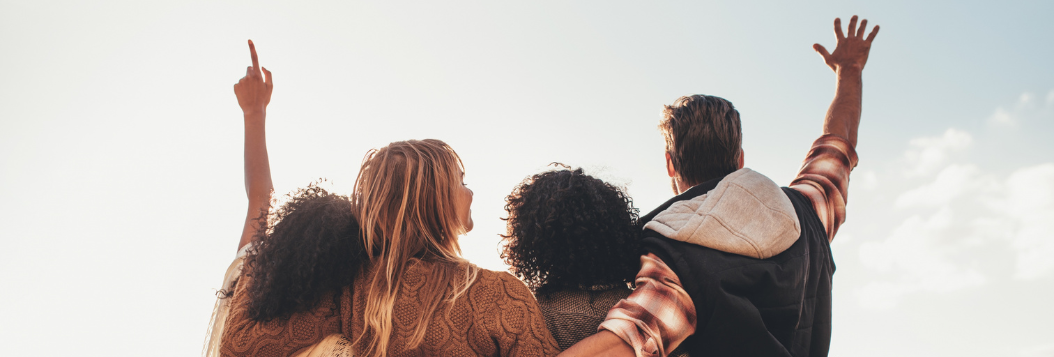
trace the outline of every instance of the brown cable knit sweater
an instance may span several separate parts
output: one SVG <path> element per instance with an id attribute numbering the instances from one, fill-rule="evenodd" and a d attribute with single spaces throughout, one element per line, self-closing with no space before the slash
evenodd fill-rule
<path id="1" fill-rule="evenodd" d="M 560 350 L 549 332 L 538 304 L 526 286 L 520 281 L 508 273 L 483 270 L 464 296 L 460 297 L 453 305 L 441 304 L 437 309 L 429 325 L 423 342 L 415 350 L 404 350 L 423 308 L 419 303 L 418 295 L 427 272 L 433 264 L 443 264 L 423 261 L 408 267 L 396 300 L 392 334 L 388 356 L 396 357 L 411 356 L 552 356 L 558 354 Z M 329 334 L 342 333 L 351 341 L 356 341 L 364 328 L 365 290 L 356 288 L 353 295 L 348 287 L 339 293 L 327 294 L 314 309 L 292 315 L 290 318 L 261 323 L 248 319 L 246 287 L 252 281 L 243 276 L 236 286 L 230 313 L 222 339 L 221 356 L 242 356 L 281 357 L 289 356 L 321 340 Z M 365 345 L 355 344 L 355 350 L 361 350 Z M 365 286 L 360 279 L 355 286 Z M 448 320 L 446 312 L 451 309 Z"/>

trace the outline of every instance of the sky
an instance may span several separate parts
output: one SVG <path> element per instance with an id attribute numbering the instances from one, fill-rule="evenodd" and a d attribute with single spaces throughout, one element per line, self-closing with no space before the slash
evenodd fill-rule
<path id="1" fill-rule="evenodd" d="M 505 270 L 498 253 L 505 197 L 522 179 L 559 161 L 625 187 L 643 213 L 672 196 L 664 167 L 662 138 L 656 128 L 663 106 L 683 95 L 702 93 L 729 98 L 742 114 L 746 165 L 784 185 L 792 179 L 820 128 L 834 91 L 834 75 L 810 46 L 817 42 L 834 49 L 833 19 L 858 14 L 881 26 L 864 73 L 864 98 L 858 150 L 860 161 L 851 178 L 847 220 L 832 245 L 835 260 L 832 356 L 1054 356 L 1054 257 L 1054 70 L 1054 30 L 1048 25 L 1054 2 L 1038 1 L 578 2 L 467 2 L 71 1 L 0 1 L 0 355 L 186 356 L 200 354 L 216 290 L 236 250 L 246 206 L 242 172 L 242 122 L 232 87 L 250 65 L 245 40 L 254 39 L 262 65 L 273 72 L 275 87 L 268 115 L 268 142 L 275 190 L 279 196 L 323 178 L 333 191 L 349 194 L 364 153 L 393 141 L 436 137 L 449 143 L 465 161 L 467 185 L 474 190 L 474 230 L 460 239 L 466 258 L 487 269 Z"/>

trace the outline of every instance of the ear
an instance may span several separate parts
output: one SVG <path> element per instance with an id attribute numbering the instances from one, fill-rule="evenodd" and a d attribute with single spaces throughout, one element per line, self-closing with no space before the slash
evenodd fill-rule
<path id="1" fill-rule="evenodd" d="M 668 172 L 668 176 L 672 178 L 676 177 L 677 173 L 672 162 L 672 157 L 670 153 L 669 152 L 665 152 L 666 167 Z"/>
<path id="2" fill-rule="evenodd" d="M 741 148 L 739 155 L 738 161 L 738 165 L 737 169 L 741 169 L 745 167 L 745 151 Z"/>

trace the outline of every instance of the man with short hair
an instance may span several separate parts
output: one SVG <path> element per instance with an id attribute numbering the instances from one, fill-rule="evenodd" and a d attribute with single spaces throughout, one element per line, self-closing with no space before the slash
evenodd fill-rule
<path id="1" fill-rule="evenodd" d="M 866 19 L 857 30 L 857 16 L 853 16 L 844 36 L 839 19 L 835 19 L 837 46 L 833 54 L 817 43 L 814 48 L 837 75 L 836 94 L 826 116 L 821 137 L 814 142 L 797 177 L 786 187 L 780 187 L 764 176 L 745 167 L 739 114 L 730 102 L 719 97 L 700 95 L 682 97 L 666 108 L 660 128 L 666 140 L 666 164 L 676 196 L 640 219 L 647 253 L 642 257 L 635 292 L 612 308 L 598 333 L 569 348 L 563 355 L 665 356 L 676 348 L 698 356 L 826 356 L 831 342 L 831 280 L 835 269 L 829 244 L 844 219 L 848 179 L 858 160 L 855 150 L 861 109 L 862 73 L 878 25 L 865 40 Z"/>

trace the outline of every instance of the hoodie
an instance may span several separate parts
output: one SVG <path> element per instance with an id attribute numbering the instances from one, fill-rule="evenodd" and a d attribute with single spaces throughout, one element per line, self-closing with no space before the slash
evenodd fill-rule
<path id="1" fill-rule="evenodd" d="M 825 228 L 808 197 L 793 189 L 780 187 L 766 177 L 749 169 L 741 169 L 723 177 L 700 184 L 671 199 L 641 219 L 645 249 L 659 258 L 677 275 L 696 312 L 696 330 L 680 345 L 692 355 L 721 356 L 826 356 L 830 344 L 831 280 L 835 269 Z"/>
<path id="2" fill-rule="evenodd" d="M 652 230 L 667 238 L 757 259 L 769 258 L 783 252 L 797 240 L 801 233 L 801 228 L 791 201 L 778 185 L 767 177 L 748 168 L 743 168 L 726 176 L 709 192 L 687 200 L 675 202 L 657 214 L 643 228 Z"/>

